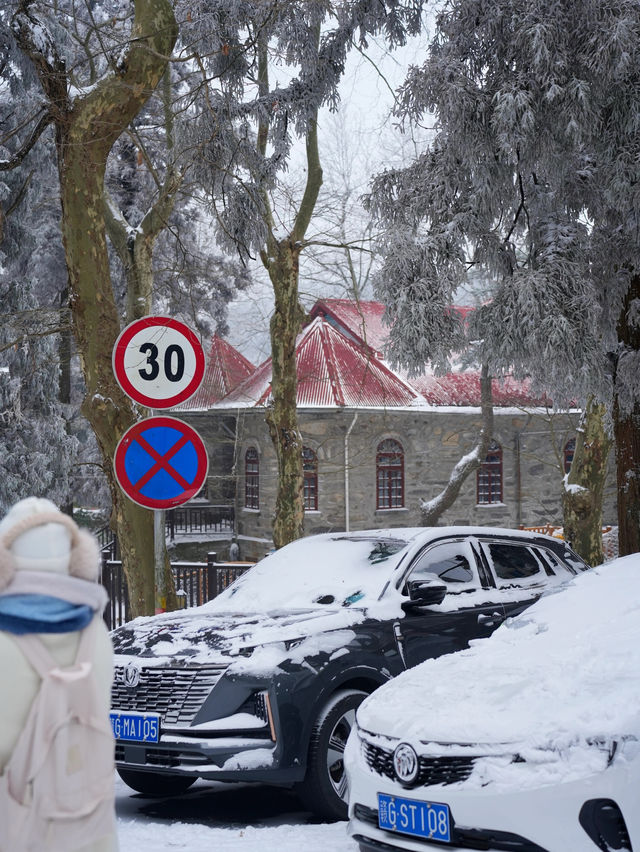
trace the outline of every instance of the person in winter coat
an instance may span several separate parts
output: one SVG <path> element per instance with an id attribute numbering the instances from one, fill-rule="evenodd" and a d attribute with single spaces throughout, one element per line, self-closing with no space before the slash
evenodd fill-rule
<path id="1" fill-rule="evenodd" d="M 0 523 L 0 781 L 19 740 L 32 704 L 40 689 L 41 677 L 27 660 L 15 639 L 35 634 L 61 669 L 74 665 L 85 629 L 91 625 L 91 641 L 89 663 L 98 689 L 92 689 L 93 705 L 99 707 L 100 723 L 109 724 L 110 694 L 113 675 L 113 658 L 111 640 L 101 616 L 108 596 L 98 582 L 99 558 L 97 543 L 87 532 L 79 530 L 68 516 L 62 514 L 51 501 L 34 497 L 17 502 Z M 99 825 L 99 837 L 77 843 L 78 830 L 64 852 L 113 852 L 118 849 L 113 802 L 113 752 L 111 748 L 110 765 L 102 766 L 104 777 L 110 780 Z M 102 748 L 92 754 L 80 756 L 82 761 L 108 760 L 109 744 L 102 736 Z M 44 852 L 60 846 L 60 837 L 55 847 L 49 845 L 46 837 L 37 842 L 37 852 Z M 3 840 L 9 830 L 0 825 L 0 851 L 8 852 Z"/>

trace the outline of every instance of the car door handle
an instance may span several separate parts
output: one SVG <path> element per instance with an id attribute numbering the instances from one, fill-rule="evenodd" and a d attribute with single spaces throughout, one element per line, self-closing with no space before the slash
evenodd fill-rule
<path id="1" fill-rule="evenodd" d="M 478 625 L 492 626 L 497 625 L 501 623 L 505 620 L 505 616 L 498 612 L 495 612 L 491 614 L 484 614 L 482 613 L 478 615 L 477 619 Z"/>

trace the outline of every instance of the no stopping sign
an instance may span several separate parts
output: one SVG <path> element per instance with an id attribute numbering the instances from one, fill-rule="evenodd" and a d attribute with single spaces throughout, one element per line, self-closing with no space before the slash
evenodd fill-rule
<path id="1" fill-rule="evenodd" d="M 205 363 L 204 353 L 198 338 L 185 324 L 170 318 L 150 316 L 135 321 L 126 327 L 119 336 L 113 349 L 112 360 L 114 374 L 123 391 L 134 400 L 148 407 L 159 409 L 171 408 L 187 400 L 198 388 L 204 375 Z"/>
<path id="2" fill-rule="evenodd" d="M 127 430 L 117 446 L 114 458 L 114 468 L 118 482 L 129 498 L 143 507 L 154 509 L 168 509 L 178 506 L 196 496 L 206 481 L 208 466 L 208 458 L 205 446 L 199 434 L 187 424 L 175 418 L 166 416 L 154 416 L 138 422 Z"/>

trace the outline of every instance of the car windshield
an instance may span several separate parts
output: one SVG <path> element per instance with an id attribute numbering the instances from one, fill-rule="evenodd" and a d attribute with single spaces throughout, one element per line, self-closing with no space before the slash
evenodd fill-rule
<path id="1" fill-rule="evenodd" d="M 305 609 L 325 606 L 329 608 L 367 605 L 378 599 L 389 577 L 407 549 L 411 536 L 365 534 L 324 535 L 301 539 L 270 555 L 258 563 L 215 599 L 205 606 L 213 612 L 231 611 L 254 612 L 287 609 Z"/>

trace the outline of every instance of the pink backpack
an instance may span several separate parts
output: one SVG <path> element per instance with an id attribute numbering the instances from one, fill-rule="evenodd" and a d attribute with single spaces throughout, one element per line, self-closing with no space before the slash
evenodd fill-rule
<path id="1" fill-rule="evenodd" d="M 75 663 L 63 669 L 36 635 L 11 635 L 42 681 L 10 759 L 0 780 L 0 852 L 71 852 L 115 832 L 114 805 L 114 740 L 110 724 L 99 701 L 92 664 L 97 617 L 82 633 Z"/>

